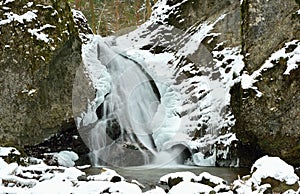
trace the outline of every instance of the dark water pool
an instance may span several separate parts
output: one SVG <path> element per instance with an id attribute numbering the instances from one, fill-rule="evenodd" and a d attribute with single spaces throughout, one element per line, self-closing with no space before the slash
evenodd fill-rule
<path id="1" fill-rule="evenodd" d="M 136 180 L 138 181 L 147 187 L 152 186 L 158 184 L 160 177 L 166 174 L 176 172 L 190 171 L 197 175 L 203 172 L 207 172 L 211 174 L 222 178 L 228 182 L 228 184 L 232 183 L 235 180 L 240 176 L 241 177 L 245 175 L 249 174 L 249 169 L 245 168 L 236 168 L 214 167 L 205 167 L 185 166 L 181 166 L 161 168 L 150 167 L 146 167 L 142 166 L 143 167 L 128 167 L 124 168 L 114 167 L 106 167 L 116 171 L 122 176 L 128 180 Z M 99 174 L 100 171 L 99 168 L 89 168 L 84 171 L 89 175 Z"/>

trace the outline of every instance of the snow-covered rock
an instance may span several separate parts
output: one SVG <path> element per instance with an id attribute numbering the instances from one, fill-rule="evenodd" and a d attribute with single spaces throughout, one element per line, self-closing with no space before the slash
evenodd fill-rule
<path id="1" fill-rule="evenodd" d="M 299 185 L 299 178 L 294 172 L 294 168 L 282 160 L 278 157 L 274 157 L 264 156 L 256 161 L 253 165 L 251 169 L 251 175 L 246 176 L 241 179 L 235 180 L 232 187 L 235 192 L 243 194 L 254 193 L 262 193 L 267 190 L 271 191 L 275 193 L 279 192 L 282 193 L 291 193 L 295 194 L 300 192 Z"/>
<path id="2" fill-rule="evenodd" d="M 75 165 L 75 161 L 79 159 L 78 155 L 75 152 L 71 151 L 60 151 L 62 152 L 56 153 L 53 155 L 54 160 L 56 160 L 60 166 L 69 167 L 73 167 Z"/>
<path id="3" fill-rule="evenodd" d="M 107 168 L 103 168 L 101 169 L 100 170 L 100 174 L 96 175 L 92 175 L 87 177 L 88 180 L 97 181 L 112 181 L 113 178 L 118 176 L 120 181 L 124 181 L 125 179 L 114 170 L 112 170 Z"/>
<path id="4" fill-rule="evenodd" d="M 223 179 L 219 177 L 212 175 L 207 172 L 205 172 L 201 173 L 197 178 L 196 181 L 199 182 L 203 182 L 201 183 L 208 182 L 210 186 L 214 187 L 214 186 L 219 185 L 227 184 L 225 183 L 227 182 Z M 213 186 L 211 185 L 215 185 Z"/>
<path id="5" fill-rule="evenodd" d="M 16 148 L 12 147 L 0 147 L 0 157 L 7 156 L 9 156 L 9 154 L 20 155 L 20 153 Z"/>
<path id="6" fill-rule="evenodd" d="M 294 169 L 293 167 L 289 165 L 278 157 L 274 157 L 264 156 L 256 161 L 253 165 L 251 169 L 251 174 L 252 172 L 251 178 L 252 182 L 256 185 L 260 185 L 262 180 L 268 178 L 268 177 L 273 178 L 282 182 L 284 182 L 289 185 L 293 185 L 299 181 L 299 177 L 294 173 Z"/>
<path id="7" fill-rule="evenodd" d="M 188 182 L 184 181 L 186 182 L 182 182 L 176 185 L 170 189 L 169 194 L 195 194 L 200 193 L 209 194 L 212 190 L 213 192 L 213 188 L 207 185 L 202 184 L 200 183 Z"/>
<path id="8" fill-rule="evenodd" d="M 171 178 L 172 179 L 181 178 L 182 181 L 189 181 L 189 182 L 193 180 L 196 180 L 197 178 L 197 177 L 194 173 L 187 171 L 185 172 L 180 172 L 170 173 L 165 175 L 160 178 L 160 182 L 163 183 L 167 184 Z"/>

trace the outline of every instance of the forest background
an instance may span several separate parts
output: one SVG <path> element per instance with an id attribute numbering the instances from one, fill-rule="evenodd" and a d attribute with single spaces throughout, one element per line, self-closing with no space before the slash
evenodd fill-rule
<path id="1" fill-rule="evenodd" d="M 75 9 L 82 11 L 87 18 L 92 29 L 95 34 L 99 34 L 102 36 L 106 36 L 114 34 L 122 34 L 127 31 L 135 29 L 139 25 L 146 21 L 150 17 L 151 13 L 151 7 L 155 4 L 157 0 L 69 0 L 70 5 Z"/>

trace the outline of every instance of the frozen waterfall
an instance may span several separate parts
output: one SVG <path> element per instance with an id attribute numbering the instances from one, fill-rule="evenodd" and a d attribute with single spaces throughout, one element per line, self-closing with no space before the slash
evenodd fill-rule
<path id="1" fill-rule="evenodd" d="M 179 132 L 181 119 L 180 114 L 181 103 L 180 95 L 166 83 L 157 79 L 146 66 L 140 61 L 133 59 L 109 44 L 102 38 L 98 36 L 94 36 L 89 44 L 84 45 L 83 50 L 83 61 L 89 78 L 93 87 L 96 91 L 96 95 L 94 100 L 88 103 L 87 110 L 80 115 L 77 119 L 77 123 L 80 133 L 87 133 L 82 135 L 86 137 L 86 141 L 91 151 L 91 157 L 94 165 L 115 165 L 122 166 L 147 164 L 159 161 L 160 164 L 172 161 L 180 155 L 184 147 L 175 145 L 173 141 L 176 136 L 180 135 L 184 139 L 186 135 Z M 168 153 L 172 153 L 172 156 L 164 157 Z"/>

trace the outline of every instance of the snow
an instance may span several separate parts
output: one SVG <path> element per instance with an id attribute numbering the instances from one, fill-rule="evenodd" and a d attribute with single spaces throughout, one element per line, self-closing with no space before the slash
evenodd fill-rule
<path id="1" fill-rule="evenodd" d="M 155 23 L 156 22 L 166 23 L 166 21 L 165 21 L 171 14 L 175 12 L 176 8 L 180 6 L 182 4 L 188 1 L 189 0 L 184 0 L 172 6 L 167 5 L 167 0 L 163 0 L 159 1 L 154 5 L 152 13 L 150 19 L 150 21 Z"/>
<path id="2" fill-rule="evenodd" d="M 23 24 L 25 22 L 23 21 L 30 22 L 35 19 L 37 18 L 37 17 L 36 13 L 39 11 L 35 10 L 30 10 L 32 11 L 27 11 L 27 12 L 21 15 L 16 14 L 12 12 L 7 13 L 3 13 L 5 14 L 3 15 L 7 17 L 7 19 L 0 20 L 0 25 L 8 24 L 12 22 L 13 21 L 18 21 L 18 22 Z"/>
<path id="3" fill-rule="evenodd" d="M 148 191 L 144 192 L 144 194 L 166 194 L 166 192 L 161 188 L 156 186 L 156 188 Z"/>
<path id="4" fill-rule="evenodd" d="M 189 40 L 187 41 L 183 47 L 178 50 L 178 54 L 181 56 L 186 57 L 191 54 L 193 54 L 198 50 L 201 43 L 204 39 L 205 37 L 213 35 L 216 36 L 219 34 L 211 33 L 210 32 L 219 21 L 225 18 L 226 14 L 222 14 L 217 20 L 212 23 L 206 22 L 202 23 L 198 28 L 200 28 L 194 34 L 190 36 Z"/>
<path id="5" fill-rule="evenodd" d="M 257 185 L 261 184 L 261 180 L 269 177 L 273 178 L 282 182 L 286 182 L 286 184 L 291 185 L 296 183 L 299 179 L 299 178 L 294 172 L 294 168 L 286 163 L 278 157 L 274 157 L 264 156 L 256 161 L 253 165 L 251 169 L 252 177 L 253 182 Z"/>
<path id="6" fill-rule="evenodd" d="M 109 192 L 113 193 L 117 193 L 121 191 L 121 193 L 126 194 L 139 194 L 143 192 L 141 191 L 140 187 L 135 184 L 131 184 L 126 182 L 118 182 L 113 184 L 112 184 L 109 189 Z"/>
<path id="7" fill-rule="evenodd" d="M 219 177 L 212 175 L 207 172 L 204 172 L 200 174 L 197 178 L 197 179 L 194 180 L 199 181 L 200 181 L 204 179 L 206 179 L 213 183 L 217 185 L 221 185 L 226 184 L 226 181 L 223 179 Z"/>
<path id="8" fill-rule="evenodd" d="M 273 62 L 277 62 L 282 58 L 286 59 L 287 61 L 287 67 L 284 73 L 282 74 L 287 75 L 289 75 L 291 71 L 297 68 L 298 68 L 297 62 L 298 64 L 300 61 L 300 41 L 298 40 L 294 40 L 289 42 L 285 43 L 285 46 L 272 54 L 259 69 L 255 71 L 250 75 L 245 71 L 241 77 L 241 85 L 243 89 L 252 89 L 256 91 L 259 97 L 260 95 L 261 97 L 261 92 L 259 92 L 258 88 L 253 85 L 257 82 L 258 82 L 258 78 L 262 75 L 263 72 L 268 70 L 269 69 L 274 67 L 274 66 Z M 287 52 L 287 48 L 292 45 L 294 45 L 297 47 L 291 52 Z"/>
<path id="9" fill-rule="evenodd" d="M 91 165 L 84 165 L 82 166 L 76 166 L 77 168 L 81 170 L 86 169 L 91 167 Z"/>
<path id="10" fill-rule="evenodd" d="M 9 154 L 20 155 L 20 153 L 16 148 L 12 147 L 0 147 L 0 157 L 7 156 L 8 156 Z"/>
<path id="11" fill-rule="evenodd" d="M 62 151 L 58 153 L 55 153 L 53 156 L 53 157 L 56 161 L 57 159 L 58 164 L 65 167 L 73 167 L 75 165 L 75 161 L 79 159 L 78 155 L 75 152 L 71 151 Z"/>
<path id="12" fill-rule="evenodd" d="M 197 177 L 194 173 L 187 171 L 185 172 L 180 172 L 170 173 L 165 175 L 160 178 L 160 182 L 163 183 L 168 183 L 169 178 L 170 179 L 174 179 L 179 177 L 183 179 L 183 181 L 190 181 L 194 179 L 195 181 L 197 178 Z"/>
<path id="13" fill-rule="evenodd" d="M 17 163 L 9 163 L 11 164 L 4 163 L 2 160 L 1 164 L 2 162 L 0 170 L 0 174 L 5 176 L 6 175 L 10 175 L 14 173 L 17 169 L 18 167 Z M 3 160 L 2 157 L 1 159 Z"/>
<path id="14" fill-rule="evenodd" d="M 14 0 L 5 0 L 3 4 L 5 4 L 3 5 L 16 1 Z"/>
<path id="15" fill-rule="evenodd" d="M 281 57 L 285 57 L 288 58 L 287 63 L 287 68 L 285 72 L 284 71 L 284 75 L 289 75 L 291 71 L 298 68 L 297 62 L 298 63 L 300 63 L 300 42 L 299 40 L 295 40 L 286 44 L 286 48 L 291 45 L 296 45 L 296 47 L 291 53 L 287 53 L 283 56 Z"/>
<path id="16" fill-rule="evenodd" d="M 40 40 L 44 41 L 46 43 L 50 42 L 51 39 L 48 38 L 49 35 L 42 32 L 44 30 L 48 28 L 55 28 L 57 27 L 49 24 L 46 24 L 44 25 L 38 29 L 28 29 L 28 31 L 33 37 L 33 35 L 36 36 L 37 39 Z"/>
<path id="17" fill-rule="evenodd" d="M 37 91 L 37 89 L 33 89 L 27 90 L 29 89 L 25 89 L 20 92 L 25 93 L 27 93 L 28 96 L 33 96 Z"/>
<path id="18" fill-rule="evenodd" d="M 92 175 L 87 177 L 88 180 L 99 181 L 109 181 L 114 177 L 120 177 L 121 181 L 124 181 L 125 180 L 124 177 L 120 176 L 115 170 L 113 170 L 106 168 L 102 168 L 100 174 L 96 175 Z"/>
<path id="19" fill-rule="evenodd" d="M 252 193 L 254 194 L 259 193 L 263 193 L 266 189 L 271 187 L 270 183 L 261 185 L 263 179 L 268 178 L 272 178 L 282 182 L 288 185 L 292 185 L 297 183 L 299 186 L 299 178 L 294 172 L 294 168 L 282 160 L 278 157 L 263 156 L 263 157 L 259 159 L 252 165 L 251 170 L 251 175 L 245 176 L 241 179 L 235 180 L 232 185 L 234 190 L 238 193 L 245 194 Z M 283 193 L 292 193 L 294 194 L 299 193 L 300 189 L 297 191 L 289 190 Z"/>
<path id="20" fill-rule="evenodd" d="M 202 184 L 198 183 L 190 182 L 180 182 L 180 183 L 172 187 L 168 193 L 171 194 L 196 194 L 200 193 L 209 194 L 212 190 L 213 192 L 213 188 L 207 185 Z"/>
<path id="21" fill-rule="evenodd" d="M 27 158 L 30 163 L 28 166 L 21 166 L 16 163 L 7 163 L 0 156 L 0 193 L 31 194 L 63 194 L 67 193 L 82 194 L 104 193 L 107 192 L 112 193 L 135 194 L 167 194 L 162 188 L 157 186 L 144 192 L 140 189 L 145 187 L 136 180 L 127 181 L 114 170 L 107 168 L 103 168 L 99 169 L 99 174 L 88 176 L 86 181 L 79 181 L 77 178 L 86 174 L 76 167 L 50 166 L 46 165 L 43 160 L 32 158 Z M 255 194 L 262 193 L 272 185 L 266 184 L 261 185 L 261 179 L 270 177 L 290 185 L 299 183 L 299 178 L 295 175 L 293 167 L 287 164 L 278 157 L 274 157 L 264 156 L 256 161 L 251 168 L 251 175 L 234 181 L 231 187 L 223 179 L 203 171 L 198 177 L 193 173 L 188 171 L 171 173 L 164 175 L 159 179 L 161 183 L 168 183 L 169 178 L 173 178 L 181 177 L 183 181 L 174 186 L 169 190 L 168 194 L 192 194 L 216 192 L 231 194 L 233 193 L 242 194 Z M 210 186 L 199 183 L 205 179 L 217 185 L 213 188 Z M 300 192 L 289 189 L 283 193 L 288 194 L 295 194 Z M 110 182 L 115 175 L 121 178 L 119 182 Z"/>

